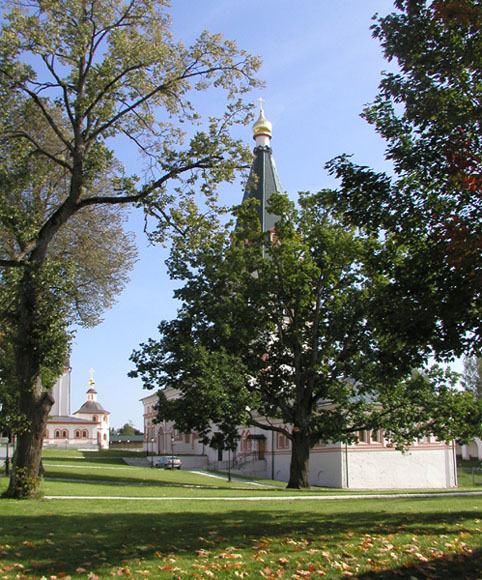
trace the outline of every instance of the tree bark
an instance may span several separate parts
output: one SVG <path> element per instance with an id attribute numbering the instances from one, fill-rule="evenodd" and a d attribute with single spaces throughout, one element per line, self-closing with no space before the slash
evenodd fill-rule
<path id="1" fill-rule="evenodd" d="M 306 489 L 310 487 L 309 478 L 309 470 L 310 442 L 308 435 L 300 430 L 295 428 L 292 434 L 292 448 L 290 470 L 290 477 L 287 487 L 291 489 Z"/>
<path id="2" fill-rule="evenodd" d="M 22 433 L 17 436 L 17 444 L 12 464 L 9 486 L 5 493 L 6 497 L 19 499 L 37 497 L 40 480 L 40 468 L 43 440 L 49 414 L 53 401 L 49 393 L 44 390 L 38 380 L 35 388 L 31 391 L 23 393 L 20 398 L 20 409 L 29 419 L 28 428 Z"/>
<path id="3" fill-rule="evenodd" d="M 54 401 L 41 381 L 41 363 L 46 351 L 38 346 L 39 336 L 48 343 L 52 340 L 49 329 L 51 318 L 43 311 L 53 308 L 53 303 L 45 299 L 41 278 L 41 264 L 35 264 L 25 267 L 18 289 L 18 302 L 16 314 L 17 324 L 14 337 L 15 373 L 16 384 L 19 392 L 18 405 L 19 415 L 26 421 L 22 429 L 17 432 L 17 442 L 12 464 L 9 486 L 5 493 L 6 497 L 19 499 L 36 497 L 40 482 L 40 466 L 43 440 L 49 413 Z"/>

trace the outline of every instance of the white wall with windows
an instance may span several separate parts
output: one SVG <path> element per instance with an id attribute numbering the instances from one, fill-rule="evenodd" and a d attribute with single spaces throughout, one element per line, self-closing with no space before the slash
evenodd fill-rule
<path id="1" fill-rule="evenodd" d="M 393 449 L 381 430 L 358 432 L 358 442 L 352 445 L 320 442 L 313 447 L 310 454 L 310 485 L 336 488 L 359 489 L 395 489 L 452 488 L 457 486 L 455 448 L 431 437 L 427 437 L 416 440 L 406 453 Z M 202 444 L 197 434 L 183 434 L 176 431 L 171 422 L 156 423 L 156 409 L 157 395 L 153 394 L 140 400 L 144 406 L 144 447 L 154 463 L 156 456 L 173 454 L 181 456 L 184 468 L 195 468 L 201 466 L 213 469 L 228 470 L 252 477 L 268 478 L 288 482 L 290 473 L 291 445 L 289 438 L 282 433 L 264 430 L 258 427 L 239 426 L 240 439 L 235 453 Z M 170 391 L 169 398 L 175 398 L 178 392 Z M 286 424 L 270 422 L 277 426 L 287 428 Z M 211 437 L 216 438 L 214 430 Z"/>

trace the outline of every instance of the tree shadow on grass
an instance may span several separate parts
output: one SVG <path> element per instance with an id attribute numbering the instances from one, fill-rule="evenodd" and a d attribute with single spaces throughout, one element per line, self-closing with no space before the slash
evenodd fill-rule
<path id="1" fill-rule="evenodd" d="M 137 576 L 132 567 L 143 568 L 147 562 L 154 565 L 158 578 L 167 577 L 162 570 L 168 558 L 186 558 L 194 561 L 204 550 L 213 555 L 234 549 L 240 551 L 247 550 L 250 561 L 259 544 L 265 548 L 264 560 L 271 555 L 277 559 L 282 556 L 298 558 L 312 553 L 311 561 L 322 567 L 331 561 L 327 554 L 338 560 L 366 557 L 353 545 L 369 535 L 375 541 L 387 541 L 397 534 L 407 535 L 413 544 L 415 537 L 425 538 L 442 534 L 447 543 L 475 532 L 466 521 L 473 521 L 475 514 L 469 511 L 417 513 L 389 513 L 358 510 L 337 507 L 334 511 L 320 507 L 319 512 L 284 507 L 279 503 L 242 509 L 236 504 L 212 505 L 200 502 L 188 513 L 168 502 L 123 506 L 122 502 L 103 503 L 97 512 L 95 500 L 82 503 L 83 514 L 75 514 L 75 501 L 66 510 L 61 502 L 41 502 L 48 512 L 41 514 L 29 514 L 28 502 L 15 505 L 24 507 L 0 519 L 0 558 L 3 562 L 3 572 L 22 572 L 20 577 L 35 578 L 66 575 L 85 578 L 88 573 Z M 389 567 L 372 566 L 374 570 L 355 576 L 361 580 L 387 580 L 391 578 L 422 578 L 478 580 L 480 575 L 482 550 L 468 550 L 431 559 L 427 562 L 417 561 L 398 567 L 392 562 Z M 339 575 L 330 577 L 345 577 L 342 569 Z M 14 569 L 20 563 L 24 569 Z M 232 578 L 227 573 L 221 578 Z M 353 554 L 347 554 L 350 545 Z"/>
<path id="2" fill-rule="evenodd" d="M 449 554 L 445 556 L 433 559 L 429 562 L 423 562 L 406 566 L 380 571 L 372 571 L 356 575 L 357 580 L 394 580 L 399 579 L 456 580 L 480 580 L 482 567 L 482 549 L 478 549 L 469 554 Z"/>
<path id="3" fill-rule="evenodd" d="M 88 482 L 94 483 L 114 485 L 128 485 L 184 487 L 192 485 L 214 489 L 231 487 L 227 482 L 221 481 L 218 485 L 206 483 L 205 485 L 200 485 L 200 476 L 182 471 L 174 471 L 153 468 L 131 467 L 124 464 L 125 470 L 113 470 L 110 474 L 108 468 L 89 471 L 87 467 L 81 465 L 79 471 L 75 468 L 69 469 L 66 461 L 64 465 L 58 464 L 58 467 L 47 462 L 45 465 L 45 470 L 44 477 L 49 480 Z M 129 474 L 128 469 L 134 470 Z"/>
<path id="4" fill-rule="evenodd" d="M 77 464 L 80 468 L 90 463 L 95 465 L 97 463 L 112 465 L 117 465 L 127 467 L 127 464 L 124 462 L 122 457 L 89 457 L 88 455 L 84 457 L 56 456 L 42 456 L 43 463 L 47 464 L 51 463 L 60 464 Z"/>

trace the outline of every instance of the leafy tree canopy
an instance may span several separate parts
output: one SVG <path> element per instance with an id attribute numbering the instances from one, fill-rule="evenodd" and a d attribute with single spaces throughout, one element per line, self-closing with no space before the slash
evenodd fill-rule
<path id="1" fill-rule="evenodd" d="M 114 435 L 132 436 L 137 435 L 142 435 L 143 433 L 136 428 L 130 420 L 128 423 L 126 423 L 121 427 L 117 429 L 111 428 L 111 434 Z"/>
<path id="2" fill-rule="evenodd" d="M 437 357 L 444 358 L 478 347 L 482 336 L 480 327 L 482 299 L 481 289 L 482 191 L 482 6 L 479 0 L 397 0 L 395 4 L 398 11 L 375 21 L 372 34 L 380 40 L 386 59 L 398 64 L 398 72 L 384 74 L 376 100 L 364 110 L 363 116 L 387 142 L 386 156 L 393 164 L 393 176 L 356 164 L 346 155 L 331 161 L 328 168 L 341 180 L 340 189 L 333 194 L 333 201 L 347 222 L 366 227 L 375 232 L 389 232 L 397 244 L 405 244 L 409 251 L 394 270 L 392 288 L 395 300 L 403 292 L 408 307 L 393 315 L 394 329 L 401 326 L 408 311 L 409 320 L 420 318 L 420 327 L 413 326 L 414 337 L 418 332 L 420 344 L 430 343 Z"/>
<path id="3" fill-rule="evenodd" d="M 172 38 L 167 0 L 10 0 L 3 3 L 0 40 L 0 221 L 1 315 L 6 329 L 1 338 L 10 357 L 2 361 L 2 375 L 8 374 L 25 426 L 20 436 L 8 496 L 32 495 L 37 479 L 44 425 L 52 402 L 47 393 L 63 363 L 69 343 L 69 325 L 73 320 L 93 325 L 126 281 L 126 268 L 135 258 L 131 240 L 121 233 L 122 217 L 113 209 L 129 205 L 142 206 L 147 215 L 156 217 L 155 234 L 160 240 L 183 228 L 183 214 L 193 212 L 195 192 L 201 188 L 208 206 L 216 203 L 216 186 L 220 181 L 233 179 L 238 169 L 247 163 L 248 153 L 243 145 L 229 136 L 232 124 L 248 122 L 251 108 L 243 102 L 243 94 L 260 83 L 255 77 L 260 61 L 237 48 L 236 43 L 205 31 L 189 48 Z M 226 109 L 204 121 L 191 100 L 198 91 L 222 91 L 226 98 Z M 121 138 L 127 139 L 143 163 L 144 179 L 128 173 L 116 157 L 116 145 Z"/>
<path id="4" fill-rule="evenodd" d="M 182 302 L 176 320 L 160 322 L 160 339 L 151 339 L 131 356 L 137 368 L 130 376 L 141 376 L 146 388 L 159 388 L 158 418 L 173 420 L 183 432 L 197 431 L 208 441 L 214 425 L 224 436 L 227 447 L 233 447 L 238 436 L 237 426 L 247 424 L 283 433 L 292 443 L 290 487 L 308 487 L 309 449 L 319 441 L 355 442 L 359 430 L 384 429 L 386 438 L 402 449 L 416 437 L 431 434 L 445 440 L 467 436 L 479 427 L 481 415 L 471 396 L 454 389 L 455 376 L 436 368 L 415 371 L 427 362 L 430 352 L 417 347 L 410 334 L 393 336 L 386 331 L 386 313 L 400 304 L 387 305 L 385 291 L 390 282 L 390 265 L 404 254 L 393 243 L 345 226 L 340 217 L 330 210 L 327 192 L 300 195 L 298 209 L 285 195 L 275 194 L 270 199 L 270 212 L 280 217 L 273 238 L 261 232 L 254 202 L 244 204 L 236 210 L 236 230 L 220 226 L 208 234 L 195 253 L 188 238 L 177 241 L 169 264 L 171 276 L 185 283 L 174 294 Z"/>

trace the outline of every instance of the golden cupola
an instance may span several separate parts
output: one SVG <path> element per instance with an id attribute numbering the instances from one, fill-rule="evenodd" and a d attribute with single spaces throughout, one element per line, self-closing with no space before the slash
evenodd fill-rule
<path id="1" fill-rule="evenodd" d="M 264 111 L 262 105 L 262 99 L 260 99 L 260 109 L 259 116 L 257 120 L 253 126 L 253 137 L 256 142 L 256 146 L 270 146 L 270 139 L 272 135 L 272 123 L 266 119 L 264 115 Z"/>

